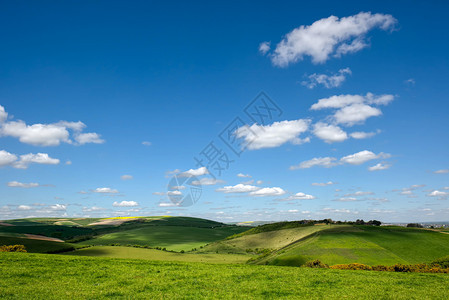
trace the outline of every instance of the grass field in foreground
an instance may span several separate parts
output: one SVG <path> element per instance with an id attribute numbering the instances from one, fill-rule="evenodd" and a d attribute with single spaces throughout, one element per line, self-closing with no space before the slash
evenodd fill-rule
<path id="1" fill-rule="evenodd" d="M 320 231 L 301 241 L 285 248 L 260 261 L 260 263 L 269 263 L 279 265 L 299 265 L 309 260 L 318 259 L 329 265 L 351 263 L 356 262 L 371 265 L 390 265 L 398 263 L 411 264 L 428 262 L 449 254 L 449 235 L 438 232 L 420 229 L 397 227 L 353 226 L 336 226 L 331 229 Z"/>
<path id="2" fill-rule="evenodd" d="M 68 255 L 89 256 L 100 257 L 121 258 L 130 259 L 141 259 L 163 261 L 203 262 L 214 263 L 244 263 L 253 256 L 249 255 L 237 254 L 218 254 L 214 253 L 206 254 L 178 253 L 168 252 L 160 250 L 129 247 L 111 246 L 95 246 L 93 247 L 85 248 L 63 254 Z"/>
<path id="3" fill-rule="evenodd" d="M 187 251 L 197 248 L 211 242 L 223 239 L 228 236 L 247 230 L 247 228 L 230 226 L 228 227 L 206 228 L 174 226 L 148 226 L 139 228 L 102 235 L 96 238 L 78 243 L 80 245 L 98 245 L 119 244 L 124 245 L 128 244 L 135 245 L 147 245 L 153 247 L 164 247 L 169 250 L 180 251 L 182 250 Z"/>
<path id="4" fill-rule="evenodd" d="M 449 299 L 449 276 L 442 274 L 401 273 L 364 271 L 351 271 L 248 265 L 227 265 L 199 263 L 159 262 L 140 260 L 129 260 L 21 253 L 0 253 L 0 297 L 11 299 L 100 299 L 123 298 L 158 299 L 298 299 L 346 298 L 355 299 Z"/>

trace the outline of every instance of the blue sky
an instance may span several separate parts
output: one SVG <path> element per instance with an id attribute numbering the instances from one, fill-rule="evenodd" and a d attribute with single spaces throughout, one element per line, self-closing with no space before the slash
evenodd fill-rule
<path id="1" fill-rule="evenodd" d="M 212 3 L 208 2 L 151 4 L 146 2 L 102 1 L 30 2 L 5 2 L 1 13 L 0 85 L 0 219 L 34 216 L 66 216 L 191 215 L 229 222 L 253 220 L 281 220 L 331 218 L 339 220 L 370 219 L 399 222 L 449 220 L 448 93 L 449 65 L 448 4 L 440 1 L 422 3 L 370 1 L 365 3 L 321 1 L 307 4 L 286 1 L 249 3 L 231 2 Z M 202 169 L 194 160 L 211 141 L 232 162 L 218 176 L 210 165 Z M 262 90 L 281 111 L 255 123 L 244 110 Z M 183 178 L 196 174 L 195 182 L 202 182 L 202 195 L 194 205 L 175 205 L 189 193 L 191 188 L 167 188 L 171 175 Z M 232 137 L 246 145 L 237 157 L 220 139 L 220 134 L 237 116 L 243 121 Z"/>

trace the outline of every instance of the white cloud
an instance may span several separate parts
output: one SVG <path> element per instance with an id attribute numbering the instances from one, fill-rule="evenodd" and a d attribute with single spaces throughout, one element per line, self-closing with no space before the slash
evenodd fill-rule
<path id="1" fill-rule="evenodd" d="M 223 182 L 225 181 L 211 178 L 202 178 L 199 180 L 192 181 L 192 185 L 199 185 L 208 186 L 213 185 L 225 183 Z"/>
<path id="2" fill-rule="evenodd" d="M 122 175 L 120 178 L 123 180 L 132 180 L 133 178 L 133 176 L 131 175 Z"/>
<path id="3" fill-rule="evenodd" d="M 252 192 L 251 191 L 249 195 L 254 196 L 262 196 L 260 197 L 267 196 L 278 196 L 282 195 L 286 193 L 282 188 L 278 187 L 265 187 L 267 188 L 262 188 Z"/>
<path id="4" fill-rule="evenodd" d="M 182 185 L 180 186 L 170 186 L 170 189 L 173 190 L 182 190 L 186 189 L 186 187 Z"/>
<path id="5" fill-rule="evenodd" d="M 259 187 L 254 186 L 250 185 L 238 184 L 234 186 L 225 186 L 221 188 L 216 189 L 217 192 L 230 193 L 246 193 L 255 191 L 261 188 Z"/>
<path id="6" fill-rule="evenodd" d="M 187 171 L 183 172 L 178 175 L 180 177 L 200 176 L 204 175 L 209 174 L 209 172 L 206 167 L 201 167 L 197 169 L 190 169 Z"/>
<path id="7" fill-rule="evenodd" d="M 80 133 L 75 136 L 75 140 L 81 145 L 88 143 L 90 143 L 101 144 L 105 142 L 105 140 L 101 139 L 100 135 L 96 133 Z"/>
<path id="8" fill-rule="evenodd" d="M 404 83 L 408 85 L 412 85 L 411 86 L 415 85 L 416 82 L 415 79 L 411 78 L 404 81 Z"/>
<path id="9" fill-rule="evenodd" d="M 373 192 L 365 191 L 356 191 L 355 193 L 351 193 L 343 195 L 346 197 L 356 197 L 368 195 L 372 195 L 374 194 Z"/>
<path id="10" fill-rule="evenodd" d="M 436 190 L 433 191 L 426 195 L 432 197 L 436 197 L 440 200 L 447 200 L 449 196 L 449 192 L 442 191 Z"/>
<path id="11" fill-rule="evenodd" d="M 354 197 L 344 197 L 336 199 L 333 201 L 344 202 L 351 202 L 358 201 L 358 199 Z"/>
<path id="12" fill-rule="evenodd" d="M 18 159 L 17 156 L 4 150 L 0 150 L 0 167 L 9 166 L 13 164 Z"/>
<path id="13" fill-rule="evenodd" d="M 348 137 L 347 133 L 337 126 L 324 123 L 320 122 L 319 122 L 314 125 L 313 133 L 319 138 L 325 141 L 326 143 L 341 142 L 347 139 L 348 139 Z"/>
<path id="14" fill-rule="evenodd" d="M 392 165 L 388 164 L 379 163 L 375 165 L 368 168 L 369 171 L 372 171 L 385 170 L 391 167 L 391 166 Z"/>
<path id="15" fill-rule="evenodd" d="M 329 181 L 328 182 L 320 183 L 312 183 L 313 186 L 327 186 L 336 184 L 335 182 Z"/>
<path id="16" fill-rule="evenodd" d="M 68 165 L 72 165 L 72 161 L 68 160 L 67 160 L 65 164 Z"/>
<path id="17" fill-rule="evenodd" d="M 33 145 L 40 146 L 56 146 L 63 142 L 70 143 L 68 130 L 64 127 L 56 124 L 42 124 L 26 125 L 26 123 L 22 121 L 12 121 L 10 122 L 4 123 L 0 129 L 0 135 L 5 136 L 9 136 L 13 137 L 18 138 L 20 142 Z"/>
<path id="18" fill-rule="evenodd" d="M 303 169 L 310 168 L 315 166 L 319 166 L 328 168 L 347 163 L 353 165 L 359 165 L 371 160 L 382 158 L 388 158 L 392 155 L 383 152 L 376 154 L 368 150 L 364 150 L 357 153 L 353 154 L 343 157 L 338 161 L 333 157 L 327 157 L 313 158 L 313 159 L 301 162 L 299 165 L 290 166 L 290 170 Z"/>
<path id="19" fill-rule="evenodd" d="M 16 181 L 10 181 L 12 182 L 8 182 L 7 185 L 9 187 L 29 188 L 39 187 L 40 185 L 37 183 L 23 183 Z"/>
<path id="20" fill-rule="evenodd" d="M 244 178 L 251 178 L 252 176 L 248 174 L 239 173 L 238 175 L 237 173 L 237 177 Z"/>
<path id="21" fill-rule="evenodd" d="M 295 194 L 290 196 L 286 199 L 283 199 L 288 201 L 293 200 L 312 200 L 316 198 L 315 196 L 309 194 L 301 193 L 303 192 L 299 192 Z"/>
<path id="22" fill-rule="evenodd" d="M 301 83 L 303 85 L 310 89 L 312 89 L 316 87 L 316 86 L 320 84 L 329 89 L 329 88 L 333 88 L 341 86 L 341 85 L 346 79 L 346 74 L 352 74 L 351 70 L 348 68 L 344 68 L 346 69 L 340 69 L 338 72 L 331 75 L 322 74 L 318 74 L 314 73 L 314 74 L 308 76 L 308 80 Z"/>
<path id="23" fill-rule="evenodd" d="M 147 141 L 143 141 L 142 144 L 146 146 L 150 146 L 153 144 L 151 142 Z"/>
<path id="24" fill-rule="evenodd" d="M 99 193 L 114 194 L 119 193 L 119 191 L 115 189 L 112 189 L 108 187 L 104 187 L 100 188 L 96 188 L 95 190 L 92 191 L 95 193 Z"/>
<path id="25" fill-rule="evenodd" d="M 394 96 L 387 94 L 377 96 L 371 93 L 367 93 L 365 96 L 359 95 L 337 95 L 321 99 L 316 103 L 311 106 L 311 110 L 329 109 L 330 108 L 337 109 L 333 116 L 334 123 L 350 126 L 363 123 L 368 118 L 382 115 L 381 110 L 370 105 L 386 105 L 394 100 Z M 362 135 L 358 134 L 355 134 L 355 138 Z"/>
<path id="26" fill-rule="evenodd" d="M 18 208 L 20 210 L 31 210 L 32 209 L 31 206 L 23 205 L 19 205 Z"/>
<path id="27" fill-rule="evenodd" d="M 439 174 L 445 174 L 449 173 L 449 169 L 442 169 L 440 170 L 435 171 L 432 173 Z M 1 165 L 1 157 L 0 159 L 0 167 Z"/>
<path id="28" fill-rule="evenodd" d="M 389 158 L 390 156 L 389 154 L 383 153 L 376 154 L 370 151 L 366 150 L 357 153 L 346 156 L 340 159 L 341 162 L 350 164 L 355 165 L 359 165 L 364 163 L 368 161 L 380 158 Z"/>
<path id="29" fill-rule="evenodd" d="M 299 138 L 299 135 L 307 131 L 309 126 L 310 120 L 304 120 L 300 119 L 298 120 L 275 122 L 273 124 L 264 126 L 255 124 L 251 126 L 244 126 L 237 129 L 235 133 L 238 138 L 244 138 L 245 142 L 249 150 L 255 150 L 265 148 L 269 148 L 278 147 L 288 142 L 295 144 L 299 144 L 310 141 L 307 138 L 303 139 Z"/>
<path id="30" fill-rule="evenodd" d="M 435 190 L 433 191 L 427 195 L 429 196 L 436 197 L 445 196 L 449 195 L 449 193 L 441 191 Z"/>
<path id="31" fill-rule="evenodd" d="M 74 131 L 74 138 L 78 145 L 81 145 L 87 143 L 102 143 L 104 142 L 97 133 L 80 133 L 87 126 L 80 121 L 76 122 L 60 121 L 56 123 L 46 124 L 36 123 L 38 124 L 27 125 L 23 120 L 11 121 L 6 121 L 7 114 L 2 106 L 0 106 L 0 136 L 6 136 L 18 138 L 20 142 L 37 146 L 57 146 L 63 143 L 74 144 L 70 137 L 70 131 Z"/>
<path id="32" fill-rule="evenodd" d="M 0 105 L 0 123 L 2 123 L 6 121 L 8 116 L 8 114 L 5 110 L 3 106 Z"/>
<path id="33" fill-rule="evenodd" d="M 350 134 L 351 137 L 355 139 L 364 139 L 372 137 L 377 134 L 380 133 L 380 130 L 376 131 L 378 132 L 354 132 Z"/>
<path id="34" fill-rule="evenodd" d="M 166 195 L 166 193 L 164 192 L 154 192 L 151 194 L 161 196 Z"/>
<path id="35" fill-rule="evenodd" d="M 171 202 L 162 202 L 157 205 L 160 207 L 170 207 L 177 206 L 177 205 Z"/>
<path id="36" fill-rule="evenodd" d="M 49 207 L 51 210 L 60 211 L 65 210 L 67 209 L 67 205 L 61 204 L 54 204 L 56 205 L 52 205 Z"/>
<path id="37" fill-rule="evenodd" d="M 181 196 L 182 194 L 182 192 L 178 190 L 173 190 L 175 191 L 168 191 L 167 194 L 169 196 Z"/>
<path id="38" fill-rule="evenodd" d="M 261 44 L 260 42 L 259 48 L 259 52 L 263 55 L 264 55 L 269 51 L 271 47 L 270 44 L 272 43 L 268 42 L 262 42 Z"/>
<path id="39" fill-rule="evenodd" d="M 339 163 L 336 162 L 336 158 L 332 157 L 321 157 L 319 158 L 314 158 L 310 160 L 302 162 L 298 165 L 292 166 L 291 165 L 290 170 L 303 169 L 310 168 L 316 166 L 320 166 L 328 168 L 331 167 L 338 165 Z"/>
<path id="40" fill-rule="evenodd" d="M 300 212 L 296 209 L 291 209 L 287 211 L 290 213 L 295 213 Z"/>
<path id="41" fill-rule="evenodd" d="M 376 116 L 380 116 L 382 113 L 380 109 L 364 104 L 352 104 L 354 105 L 347 106 L 337 111 L 334 115 L 335 121 L 339 124 L 343 124 L 348 126 L 352 126 L 356 124 L 360 124 L 364 122 L 368 118 Z"/>
<path id="42" fill-rule="evenodd" d="M 119 202 L 114 202 L 113 205 L 115 207 L 134 207 L 140 205 L 137 202 L 133 201 L 123 201 Z"/>
<path id="43" fill-rule="evenodd" d="M 20 159 L 11 165 L 15 168 L 23 169 L 27 169 L 29 165 L 33 163 L 38 164 L 55 165 L 60 163 L 60 159 L 51 158 L 48 154 L 44 153 L 39 153 L 35 154 L 29 153 L 30 154 L 20 155 Z"/>
<path id="44" fill-rule="evenodd" d="M 303 25 L 289 32 L 282 41 L 278 43 L 274 51 L 270 56 L 273 64 L 277 66 L 284 67 L 301 60 L 306 56 L 311 56 L 313 64 L 322 63 L 328 60 L 331 55 L 337 56 L 358 51 L 368 46 L 365 36 L 371 29 L 378 28 L 385 30 L 392 29 L 397 20 L 390 15 L 360 12 L 359 14 L 347 17 L 340 18 L 333 16 L 321 19 L 308 26 Z"/>

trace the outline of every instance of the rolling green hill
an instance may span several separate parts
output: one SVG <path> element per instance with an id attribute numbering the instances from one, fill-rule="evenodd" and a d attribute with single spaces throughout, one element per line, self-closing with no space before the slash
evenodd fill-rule
<path id="1" fill-rule="evenodd" d="M 128 245 L 126 244 L 166 248 L 167 250 L 182 251 L 180 250 L 188 251 L 194 248 L 198 248 L 208 243 L 226 238 L 228 236 L 247 230 L 247 228 L 232 226 L 228 226 L 212 228 L 197 227 L 179 226 L 172 225 L 170 226 L 149 226 L 123 231 L 103 235 L 93 239 L 88 240 L 78 243 L 80 245 L 108 245 L 113 244 Z"/>
<path id="2" fill-rule="evenodd" d="M 55 252 L 68 251 L 72 250 L 76 248 L 73 244 L 49 241 L 32 239 L 20 237 L 0 236 L 0 245 L 25 245 L 27 252 L 36 253 L 50 253 Z"/>
<path id="3" fill-rule="evenodd" d="M 11 299 L 109 299 L 113 298 L 138 299 L 344 299 L 449 299 L 449 275 L 439 274 L 405 273 L 298 268 L 236 264 L 216 264 L 148 261 L 144 260 L 119 259 L 21 253 L 0 253 L 0 298 Z"/>
<path id="4" fill-rule="evenodd" d="M 428 262 L 449 254 L 449 235 L 428 230 L 398 227 L 354 226 L 335 226 L 331 228 L 315 232 L 300 240 L 276 251 L 256 261 L 260 264 L 287 265 L 300 265 L 310 260 L 318 259 L 329 265 L 350 263 L 354 262 L 371 265 L 391 265 L 397 263 L 403 263 L 408 264 Z"/>
<path id="5" fill-rule="evenodd" d="M 141 259 L 159 261 L 171 261 L 194 262 L 219 263 L 244 263 L 251 258 L 251 255 L 245 254 L 222 254 L 210 253 L 206 254 L 170 252 L 166 251 L 151 249 L 130 247 L 112 246 L 92 246 L 94 247 L 85 248 L 74 251 L 63 253 L 64 255 L 79 256 L 107 257 L 112 258 Z"/>
<path id="6" fill-rule="evenodd" d="M 303 226 L 294 228 L 275 230 L 254 230 L 259 228 L 254 228 L 239 234 L 237 234 L 226 239 L 208 245 L 202 249 L 198 250 L 199 252 L 208 253 L 245 253 L 255 249 L 271 249 L 273 250 L 281 248 L 288 245 L 313 233 L 330 228 L 334 225 L 316 225 L 314 226 Z"/>

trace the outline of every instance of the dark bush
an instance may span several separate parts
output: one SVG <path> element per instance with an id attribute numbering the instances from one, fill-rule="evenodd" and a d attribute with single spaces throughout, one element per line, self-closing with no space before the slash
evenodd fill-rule
<path id="1" fill-rule="evenodd" d="M 24 245 L 2 245 L 4 246 L 0 246 L 0 252 L 27 252 Z"/>
<path id="2" fill-rule="evenodd" d="M 328 265 L 323 263 L 320 260 L 316 259 L 318 260 L 309 261 L 304 264 L 305 267 L 314 268 L 329 268 L 329 266 Z"/>

